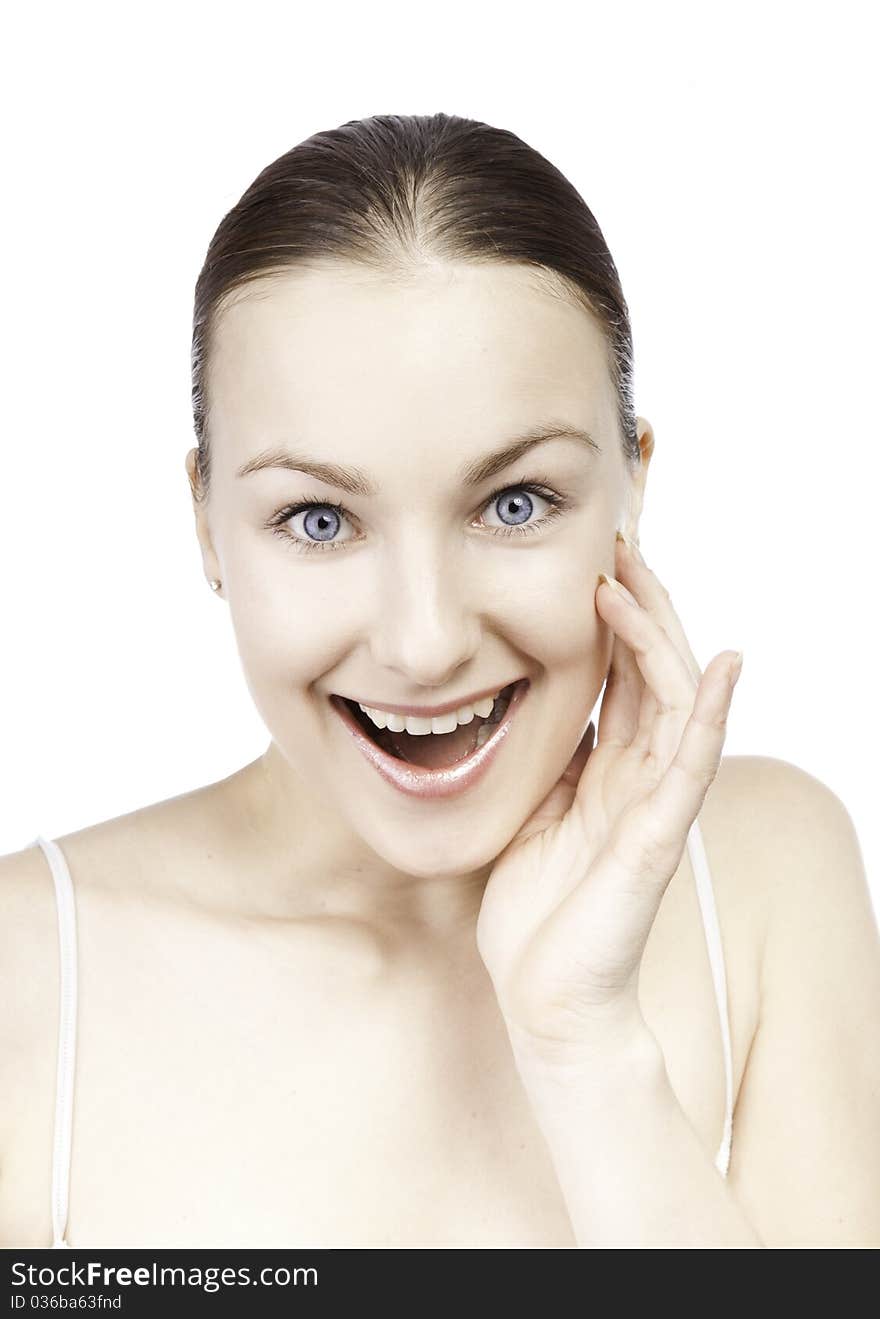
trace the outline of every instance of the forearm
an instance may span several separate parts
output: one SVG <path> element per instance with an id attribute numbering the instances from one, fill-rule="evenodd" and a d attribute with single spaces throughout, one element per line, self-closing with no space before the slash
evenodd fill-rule
<path id="1" fill-rule="evenodd" d="M 624 1066 L 564 1071 L 519 1062 L 520 1073 L 550 1151 L 578 1246 L 589 1248 L 761 1248 L 763 1244 L 739 1206 L 732 1191 L 704 1149 L 671 1088 L 660 1047 L 653 1038 Z"/>

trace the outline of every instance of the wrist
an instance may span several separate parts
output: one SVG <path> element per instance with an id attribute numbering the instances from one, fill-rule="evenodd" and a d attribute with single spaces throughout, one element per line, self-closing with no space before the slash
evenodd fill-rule
<path id="1" fill-rule="evenodd" d="M 633 1095 L 643 1095 L 668 1081 L 664 1056 L 656 1037 L 645 1025 L 641 1030 L 615 1040 L 613 1045 L 599 1048 L 559 1042 L 557 1047 L 548 1048 L 544 1042 L 539 1049 L 511 1037 L 515 1062 L 526 1090 L 535 1104 L 562 1109 L 571 1104 L 582 1114 L 592 1105 L 598 1107 L 617 1105 Z"/>

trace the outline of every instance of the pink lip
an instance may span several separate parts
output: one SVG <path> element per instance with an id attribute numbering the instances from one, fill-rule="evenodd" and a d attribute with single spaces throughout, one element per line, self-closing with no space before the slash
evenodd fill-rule
<path id="1" fill-rule="evenodd" d="M 463 760 L 443 770 L 432 770 L 405 762 L 387 754 L 366 735 L 342 699 L 334 694 L 329 697 L 330 702 L 365 758 L 391 786 L 411 797 L 433 799 L 455 796 L 474 786 L 485 775 L 509 733 L 513 718 L 529 687 L 529 679 L 521 679 L 516 685 L 504 716 L 487 742 Z"/>

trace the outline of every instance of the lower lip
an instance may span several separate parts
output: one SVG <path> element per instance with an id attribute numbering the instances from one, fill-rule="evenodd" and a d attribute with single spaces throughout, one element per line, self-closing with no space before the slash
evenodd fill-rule
<path id="1" fill-rule="evenodd" d="M 457 763 L 441 770 L 433 770 L 412 764 L 389 755 L 366 735 L 343 700 L 335 694 L 330 696 L 330 702 L 365 758 L 388 784 L 410 797 L 434 799 L 456 796 L 471 788 L 482 779 L 499 753 L 530 685 L 528 679 L 521 679 L 516 685 L 504 715 L 485 744 Z"/>

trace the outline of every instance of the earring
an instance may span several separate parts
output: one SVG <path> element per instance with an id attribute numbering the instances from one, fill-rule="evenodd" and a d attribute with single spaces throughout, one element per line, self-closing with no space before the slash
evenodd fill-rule
<path id="1" fill-rule="evenodd" d="M 218 579 L 212 579 L 209 584 L 213 591 L 217 591 L 221 585 L 221 581 Z"/>

